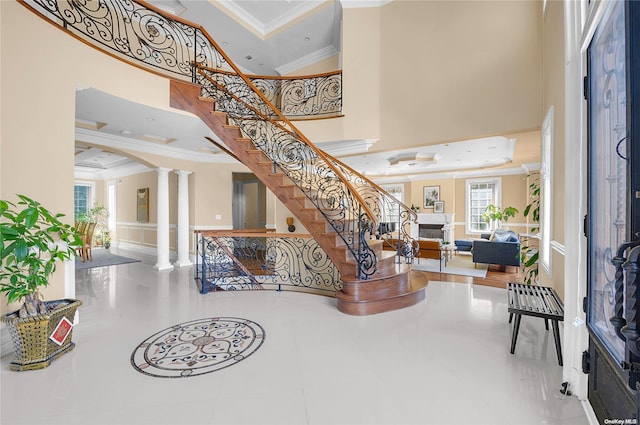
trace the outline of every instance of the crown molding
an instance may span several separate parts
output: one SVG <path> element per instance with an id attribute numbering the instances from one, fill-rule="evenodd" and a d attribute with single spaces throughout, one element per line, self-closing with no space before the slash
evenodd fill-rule
<path id="1" fill-rule="evenodd" d="M 232 13 L 236 17 L 244 23 L 253 29 L 256 34 L 265 39 L 272 33 L 276 31 L 325 3 L 325 0 L 315 1 L 299 1 L 294 3 L 295 7 L 290 8 L 287 12 L 267 23 L 262 23 L 251 14 L 238 5 L 238 1 L 232 0 L 222 1 L 222 6 Z"/>
<path id="2" fill-rule="evenodd" d="M 381 7 L 389 3 L 394 0 L 339 0 L 343 8 L 364 8 L 377 7 Z"/>
<path id="3" fill-rule="evenodd" d="M 448 172 L 414 174 L 406 176 L 390 176 L 386 177 L 366 176 L 378 184 L 382 184 L 417 181 L 418 180 L 431 180 L 454 179 L 486 177 L 517 175 L 527 175 L 531 170 L 535 163 L 528 163 L 519 167 L 492 169 L 486 169 L 462 171 L 457 170 Z"/>
<path id="4" fill-rule="evenodd" d="M 95 169 L 87 167 L 76 166 L 74 170 L 74 179 L 97 180 L 107 180 L 139 174 L 153 170 L 153 168 L 148 167 L 143 164 L 136 163 L 121 167 L 117 167 L 104 170 L 102 169 Z"/>
<path id="5" fill-rule="evenodd" d="M 369 150 L 377 141 L 373 139 L 359 139 L 355 140 L 346 140 L 323 142 L 319 142 L 315 143 L 316 146 L 332 156 L 337 157 L 349 155 L 360 154 L 368 152 Z"/>
<path id="6" fill-rule="evenodd" d="M 332 45 L 330 45 L 323 48 L 292 61 L 275 68 L 275 71 L 282 75 L 290 74 L 296 70 L 315 63 L 321 60 L 329 58 L 339 53 L 336 47 Z"/>
<path id="7" fill-rule="evenodd" d="M 195 162 L 208 163 L 222 163 L 237 164 L 237 161 L 224 153 L 216 154 L 206 154 L 170 146 L 160 145 L 156 143 L 145 142 L 121 136 L 98 132 L 80 128 L 76 128 L 75 135 L 76 140 L 82 142 L 105 147 L 109 147 L 123 151 L 142 152 L 167 157 Z"/>

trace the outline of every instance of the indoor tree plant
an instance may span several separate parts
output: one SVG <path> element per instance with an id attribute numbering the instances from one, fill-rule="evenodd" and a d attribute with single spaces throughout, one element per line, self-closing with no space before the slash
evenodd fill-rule
<path id="1" fill-rule="evenodd" d="M 81 239 L 73 227 L 60 221 L 64 214 L 55 214 L 46 209 L 42 204 L 24 195 L 17 195 L 20 200 L 16 203 L 0 199 L 0 291 L 6 295 L 9 303 L 23 301 L 21 308 L 17 311 L 0 316 L 0 320 L 7 324 L 14 346 L 16 356 L 10 367 L 14 370 L 24 370 L 44 368 L 55 358 L 72 349 L 74 345 L 71 341 L 71 329 L 76 309 L 82 303 L 78 300 L 67 299 L 55 301 L 44 302 L 39 289 L 49 285 L 49 278 L 55 271 L 58 262 L 69 260 L 76 256 L 76 251 L 82 244 Z"/>
<path id="2" fill-rule="evenodd" d="M 539 255 L 539 247 L 530 245 L 529 237 L 526 237 L 527 241 L 521 246 L 521 261 L 523 265 L 523 276 L 525 284 L 537 283 L 539 269 L 538 265 Z M 534 225 L 531 230 L 532 233 L 536 233 L 539 231 L 540 211 L 540 191 L 539 176 L 535 176 L 529 184 L 529 190 L 531 202 L 526 206 L 523 214 L 526 218 L 530 217 Z M 530 178 L 533 176 L 529 175 L 526 177 Z"/>
<path id="3" fill-rule="evenodd" d="M 509 218 L 513 218 L 520 211 L 514 207 L 507 207 L 503 209 L 495 205 L 491 204 L 486 207 L 486 208 L 482 216 L 484 220 L 488 223 L 496 223 L 496 228 L 500 228 L 502 221 L 507 222 Z"/>

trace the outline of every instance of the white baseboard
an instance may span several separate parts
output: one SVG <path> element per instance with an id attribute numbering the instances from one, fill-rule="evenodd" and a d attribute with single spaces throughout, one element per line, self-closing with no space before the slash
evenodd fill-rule
<path id="1" fill-rule="evenodd" d="M 599 425 L 599 422 L 591 405 L 588 400 L 581 400 L 581 403 L 590 425 Z"/>
<path id="2" fill-rule="evenodd" d="M 146 255 L 153 256 L 157 256 L 157 251 L 156 247 L 145 246 L 124 242 L 119 242 L 116 244 L 116 248 L 139 253 Z M 170 250 L 169 256 L 172 261 L 177 260 L 177 253 Z"/>

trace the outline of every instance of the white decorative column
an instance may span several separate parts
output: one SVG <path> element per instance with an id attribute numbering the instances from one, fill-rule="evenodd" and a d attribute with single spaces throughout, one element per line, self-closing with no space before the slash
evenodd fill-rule
<path id="1" fill-rule="evenodd" d="M 191 172 L 189 171 L 179 170 L 175 172 L 179 175 L 178 186 L 178 222 L 177 237 L 178 259 L 174 266 L 179 267 L 191 266 L 193 264 L 190 260 L 189 255 L 189 196 L 188 177 Z"/>
<path id="2" fill-rule="evenodd" d="M 157 195 L 157 262 L 154 268 L 161 270 L 169 270 L 173 269 L 173 265 L 169 262 L 169 193 L 168 174 L 172 169 L 159 167 L 157 170 L 158 174 Z"/>

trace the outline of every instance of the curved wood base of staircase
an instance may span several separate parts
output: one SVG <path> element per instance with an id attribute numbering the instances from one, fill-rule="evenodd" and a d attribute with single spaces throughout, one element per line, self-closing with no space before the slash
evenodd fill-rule
<path id="1" fill-rule="evenodd" d="M 351 315 L 363 316 L 396 310 L 414 305 L 425 299 L 426 282 L 411 282 L 411 266 L 399 265 L 396 275 L 365 280 L 343 280 L 343 291 L 336 292 L 337 308 L 340 312 Z"/>

